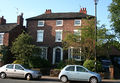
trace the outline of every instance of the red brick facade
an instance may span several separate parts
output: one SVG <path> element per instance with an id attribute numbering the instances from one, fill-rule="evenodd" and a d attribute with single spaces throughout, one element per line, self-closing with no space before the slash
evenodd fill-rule
<path id="1" fill-rule="evenodd" d="M 27 29 L 28 33 L 32 36 L 35 44 L 36 45 L 42 47 L 40 46 L 47 47 L 48 47 L 47 55 L 47 59 L 49 60 L 54 64 L 53 60 L 54 56 L 54 48 L 59 47 L 57 48 L 61 47 L 62 49 L 62 43 L 60 42 L 55 42 L 56 32 L 56 30 L 62 30 L 62 39 L 63 41 L 67 31 L 73 33 L 75 29 L 76 30 L 82 28 L 82 25 L 86 24 L 84 19 L 78 18 L 76 19 L 81 20 L 81 26 L 74 26 L 74 21 L 76 20 L 75 18 L 71 19 L 67 18 L 69 19 L 64 19 L 64 18 L 62 19 L 49 19 L 43 20 L 45 24 L 44 25 L 43 27 L 38 27 L 38 23 L 39 19 L 37 20 L 32 19 L 34 20 L 27 20 Z M 37 30 L 44 30 L 43 42 L 37 42 Z M 63 26 L 56 26 L 56 20 L 63 20 Z M 66 52 L 63 52 L 63 57 L 60 59 L 63 60 L 66 58 L 68 58 L 68 54 L 67 56 Z M 52 11 L 50 10 L 46 10 L 45 14 L 48 15 L 52 13 Z M 80 11 L 85 14 L 87 13 L 86 9 L 82 10 Z"/>

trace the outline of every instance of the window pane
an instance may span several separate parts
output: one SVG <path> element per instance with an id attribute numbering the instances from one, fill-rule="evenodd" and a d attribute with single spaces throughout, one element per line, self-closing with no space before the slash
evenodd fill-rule
<path id="1" fill-rule="evenodd" d="M 63 20 L 57 20 L 56 23 L 57 26 L 62 26 L 63 24 L 63 22 L 62 24 Z"/>
<path id="2" fill-rule="evenodd" d="M 77 71 L 80 72 L 87 72 L 85 71 L 87 70 L 82 67 L 77 67 Z"/>
<path id="3" fill-rule="evenodd" d="M 42 49 L 41 47 L 41 58 L 47 59 L 47 48 L 43 47 Z"/>
<path id="4" fill-rule="evenodd" d="M 43 40 L 43 31 L 38 31 L 37 34 L 37 40 L 38 42 L 42 42 Z"/>
<path id="5" fill-rule="evenodd" d="M 44 26 L 44 21 L 38 21 L 38 26 Z"/>
<path id="6" fill-rule="evenodd" d="M 23 68 L 21 66 L 17 65 L 15 65 L 15 69 L 22 70 Z"/>
<path id="7" fill-rule="evenodd" d="M 3 43 L 3 34 L 0 34 L 0 45 L 4 44 Z"/>
<path id="8" fill-rule="evenodd" d="M 75 20 L 74 23 L 75 26 L 81 26 L 81 20 Z"/>
<path id="9" fill-rule="evenodd" d="M 13 68 L 14 65 L 7 65 L 6 68 L 10 69 L 14 69 Z"/>
<path id="10" fill-rule="evenodd" d="M 65 69 L 67 71 L 74 71 L 75 69 L 75 67 L 74 66 L 70 66 Z"/>
<path id="11" fill-rule="evenodd" d="M 56 40 L 57 42 L 61 42 L 62 38 L 62 32 L 56 32 Z"/>

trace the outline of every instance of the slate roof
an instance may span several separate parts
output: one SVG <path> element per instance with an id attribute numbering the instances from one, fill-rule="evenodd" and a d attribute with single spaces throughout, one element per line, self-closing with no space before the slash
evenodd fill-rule
<path id="1" fill-rule="evenodd" d="M 6 23 L 8 24 L 0 25 L 0 33 L 4 32 L 8 32 L 17 27 L 17 23 Z"/>
<path id="2" fill-rule="evenodd" d="M 76 12 L 72 12 L 68 13 L 54 13 L 48 14 L 44 14 L 37 16 L 26 19 L 27 20 L 50 20 L 63 19 L 77 19 L 86 18 L 87 17 L 94 18 L 94 16 L 82 13 Z"/>

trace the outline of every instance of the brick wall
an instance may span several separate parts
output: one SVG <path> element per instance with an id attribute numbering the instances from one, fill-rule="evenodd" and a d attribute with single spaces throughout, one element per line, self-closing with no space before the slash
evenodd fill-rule
<path id="1" fill-rule="evenodd" d="M 28 20 L 27 22 L 27 26 L 29 34 L 33 37 L 34 41 L 35 44 L 38 45 L 44 45 L 52 47 L 53 46 L 59 45 L 62 43 L 56 43 L 55 41 L 55 37 L 56 33 L 55 30 L 63 30 L 63 40 L 66 34 L 66 31 L 72 32 L 77 29 L 80 28 L 82 28 L 82 26 L 78 27 L 80 26 L 74 26 L 74 20 L 64 20 L 63 22 L 63 26 L 56 26 L 56 20 L 46 20 L 45 22 L 45 26 L 43 27 L 39 27 L 37 26 L 38 22 L 37 20 Z M 35 42 L 37 41 L 36 37 L 37 39 L 37 30 L 44 30 L 44 42 L 40 43 Z M 86 21 L 82 20 L 82 24 L 85 24 L 85 22 Z"/>

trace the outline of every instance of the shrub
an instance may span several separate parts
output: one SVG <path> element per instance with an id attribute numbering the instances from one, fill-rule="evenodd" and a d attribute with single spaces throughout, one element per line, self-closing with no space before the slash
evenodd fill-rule
<path id="1" fill-rule="evenodd" d="M 102 70 L 102 66 L 100 62 L 98 60 L 96 63 L 96 70 L 95 67 L 95 60 L 86 60 L 83 65 L 83 66 L 87 68 L 88 70 L 93 71 L 97 70 L 97 72 L 103 71 Z"/>
<path id="2" fill-rule="evenodd" d="M 47 68 L 51 66 L 50 62 L 48 61 L 49 60 L 43 59 L 39 56 L 32 56 L 29 61 L 29 66 L 32 68 Z"/>
<path id="3" fill-rule="evenodd" d="M 59 62 L 58 66 L 57 64 L 57 69 L 61 69 L 67 65 L 82 65 L 82 62 L 81 61 L 77 61 L 70 59 L 68 60 L 67 60 Z"/>

